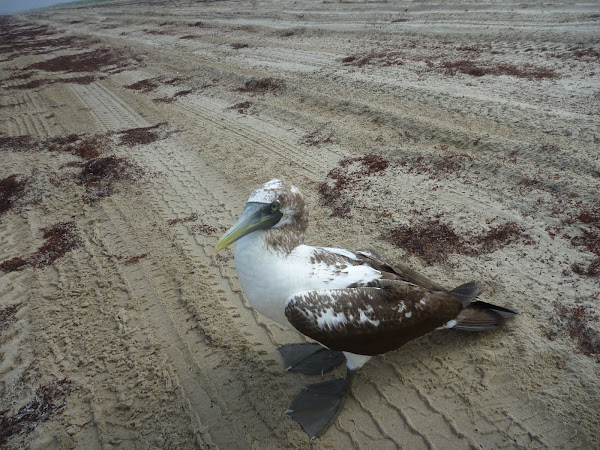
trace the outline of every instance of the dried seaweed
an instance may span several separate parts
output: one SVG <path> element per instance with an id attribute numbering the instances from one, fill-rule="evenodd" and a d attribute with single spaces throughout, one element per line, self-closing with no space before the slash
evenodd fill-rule
<path id="1" fill-rule="evenodd" d="M 403 48 L 376 48 L 357 52 L 340 59 L 342 65 L 359 67 L 372 66 L 385 67 L 402 65 L 407 61 L 425 63 L 425 68 L 416 69 L 420 72 L 429 72 L 434 71 L 453 76 L 460 73 L 476 77 L 488 75 L 498 76 L 505 75 L 533 80 L 537 80 L 560 77 L 559 73 L 549 68 L 528 63 L 518 65 L 486 59 L 486 52 L 492 55 L 503 53 L 502 51 L 494 50 L 490 44 L 464 45 L 455 46 L 450 42 L 441 42 L 429 48 L 416 42 L 407 42 Z M 572 54 L 581 54 L 582 57 L 595 54 L 590 48 Z M 469 53 L 469 58 L 464 58 L 465 52 Z"/>
<path id="2" fill-rule="evenodd" d="M 127 257 L 120 255 L 113 255 L 113 257 L 127 265 L 133 264 L 138 262 L 142 259 L 146 258 L 149 254 L 145 253 L 143 254 Z"/>
<path id="3" fill-rule="evenodd" d="M 327 133 L 323 133 L 317 130 L 304 136 L 300 139 L 299 143 L 303 145 L 318 147 L 326 144 L 330 144 L 334 142 L 334 132 Z"/>
<path id="4" fill-rule="evenodd" d="M 5 150 L 18 151 L 22 151 L 31 148 L 33 141 L 32 137 L 28 135 L 19 135 L 21 136 L 7 137 L 0 137 L 0 149 Z"/>
<path id="5" fill-rule="evenodd" d="M 450 254 L 459 254 L 475 256 L 485 253 L 491 253 L 527 236 L 522 228 L 514 222 L 507 222 L 490 228 L 488 232 L 466 236 L 459 235 L 450 224 L 443 222 L 439 216 L 431 219 L 412 220 L 409 225 L 403 225 L 389 230 L 381 234 L 382 238 L 403 249 L 410 254 L 418 255 L 428 264 L 445 261 Z"/>
<path id="6" fill-rule="evenodd" d="M 66 378 L 58 380 L 57 378 L 47 385 L 40 385 L 31 400 L 20 408 L 16 413 L 10 414 L 9 410 L 0 411 L 0 446 L 6 444 L 9 439 L 24 432 L 32 432 L 39 424 L 48 420 L 54 415 L 62 413 L 67 405 L 66 398 L 70 393 L 72 389 L 72 381 Z"/>
<path id="7" fill-rule="evenodd" d="M 97 49 L 71 55 L 63 55 L 28 65 L 25 69 L 31 69 L 42 70 L 50 72 L 100 72 L 102 71 L 113 72 L 121 70 L 129 65 L 130 61 L 123 52 L 110 48 L 99 48 Z"/>
<path id="8" fill-rule="evenodd" d="M 82 241 L 77 233 L 75 223 L 73 222 L 62 222 L 42 229 L 45 242 L 40 246 L 36 252 L 27 258 L 17 257 L 7 260 L 0 264 L 0 270 L 7 272 L 19 270 L 27 266 L 39 268 L 52 264 L 67 253 L 77 248 L 82 245 Z"/>
<path id="9" fill-rule="evenodd" d="M 67 253 L 79 247 L 82 243 L 82 241 L 77 233 L 75 223 L 73 222 L 62 222 L 42 229 L 43 235 L 46 241 L 27 261 L 29 265 L 37 268 L 50 265 Z"/>
<path id="10" fill-rule="evenodd" d="M 49 151 L 64 152 L 70 153 L 79 157 L 85 160 L 91 160 L 99 157 L 104 152 L 108 150 L 110 146 L 110 142 L 108 136 L 103 134 L 89 135 L 85 135 L 70 134 L 70 135 L 57 137 L 48 139 L 40 144 L 42 148 Z"/>
<path id="11" fill-rule="evenodd" d="M 438 66 L 441 69 L 448 75 L 454 75 L 461 73 L 477 77 L 488 75 L 507 75 L 521 78 L 534 79 L 538 80 L 548 78 L 555 78 L 560 75 L 552 70 L 547 68 L 526 64 L 519 66 L 513 64 L 501 63 L 496 64 L 492 63 L 478 63 L 472 60 L 445 61 Z"/>
<path id="12" fill-rule="evenodd" d="M 226 230 L 226 227 L 222 226 L 217 227 L 206 224 L 195 224 L 189 229 L 192 233 L 196 234 L 196 233 L 204 235 L 211 235 L 218 232 L 223 234 Z"/>
<path id="13" fill-rule="evenodd" d="M 85 163 L 76 178 L 77 183 L 85 186 L 86 194 L 83 200 L 88 203 L 112 195 L 115 190 L 115 183 L 120 182 L 128 182 L 132 181 L 143 173 L 143 170 L 138 166 L 125 159 L 110 155 L 110 156 L 91 160 Z"/>
<path id="14" fill-rule="evenodd" d="M 600 256 L 592 260 L 586 268 L 580 264 L 576 263 L 571 266 L 572 270 L 577 274 L 583 276 L 596 277 L 600 277 Z"/>
<path id="15" fill-rule="evenodd" d="M 499 225 L 491 227 L 490 230 L 475 237 L 472 240 L 474 247 L 480 252 L 488 253 L 493 252 L 515 241 L 524 235 L 524 229 L 512 220 Z"/>
<path id="16" fill-rule="evenodd" d="M 332 181 L 325 181 L 319 184 L 318 191 L 323 202 L 331 208 L 333 217 L 347 218 L 351 217 L 350 212 L 351 210 L 352 200 L 346 195 L 350 189 L 356 189 L 359 187 L 364 190 L 369 189 L 370 185 L 364 180 L 383 171 L 389 167 L 390 163 L 388 159 L 382 155 L 377 153 L 370 153 L 365 155 L 357 157 L 343 159 L 338 163 L 338 167 L 334 167 L 326 176 Z M 355 166 L 359 162 L 358 169 L 351 172 L 350 168 Z"/>
<path id="17" fill-rule="evenodd" d="M 420 174 L 428 175 L 430 179 L 437 179 L 442 175 L 446 176 L 451 175 L 455 178 L 460 177 L 467 177 L 469 169 L 474 161 L 473 157 L 464 153 L 452 152 L 447 154 L 435 155 L 427 157 L 422 155 L 404 158 L 398 161 L 398 165 L 406 170 L 407 173 Z M 449 151 L 443 147 L 442 150 Z"/>
<path id="18" fill-rule="evenodd" d="M 120 136 L 120 140 L 119 144 L 131 147 L 141 144 L 148 144 L 156 141 L 161 138 L 161 133 L 154 131 L 168 124 L 166 122 L 162 122 L 152 126 L 135 128 L 133 128 L 119 132 Z"/>
<path id="19" fill-rule="evenodd" d="M 8 325 L 16 321 L 15 315 L 20 309 L 24 303 L 20 302 L 15 304 L 0 308 L 0 331 Z"/>
<path id="20" fill-rule="evenodd" d="M 600 363 L 600 335 L 596 327 L 592 327 L 590 323 L 599 321 L 599 317 L 593 312 L 591 307 L 583 305 L 568 306 L 558 302 L 554 303 L 554 313 L 550 320 L 550 327 L 543 327 L 546 331 L 546 337 L 551 340 L 555 340 L 557 337 L 567 335 L 572 339 L 577 347 L 577 352 L 589 357 L 595 358 L 596 362 Z"/>
<path id="21" fill-rule="evenodd" d="M 145 79 L 128 85 L 124 86 L 125 88 L 135 90 L 146 93 L 153 91 L 158 88 L 159 85 L 156 79 Z"/>
<path id="22" fill-rule="evenodd" d="M 27 178 L 17 174 L 13 174 L 3 179 L 0 179 L 0 215 L 6 212 L 13 207 L 15 203 L 25 195 L 25 188 L 28 182 Z"/>
<path id="23" fill-rule="evenodd" d="M 438 218 L 425 221 L 417 222 L 413 222 L 408 225 L 400 226 L 382 234 L 382 238 L 403 249 L 410 254 L 415 254 L 421 257 L 426 263 L 431 264 L 445 260 L 450 253 L 472 254 L 473 250 L 469 243 L 469 241 L 458 235 L 449 224 L 442 222 Z"/>
<path id="24" fill-rule="evenodd" d="M 400 51 L 388 49 L 383 50 L 371 50 L 350 55 L 341 59 L 342 64 L 346 65 L 350 65 L 358 67 L 362 67 L 366 65 L 374 64 L 382 66 L 397 66 L 403 64 L 404 53 Z"/>
<path id="25" fill-rule="evenodd" d="M 179 97 L 191 94 L 194 91 L 191 89 L 185 89 L 187 90 L 182 90 L 175 93 L 170 97 L 167 96 L 153 99 L 154 102 L 161 103 L 171 103 L 178 99 Z"/>
<path id="26" fill-rule="evenodd" d="M 11 272 L 15 271 L 20 270 L 28 265 L 27 261 L 20 257 L 15 257 L 0 263 L 0 270 L 7 272 Z"/>
<path id="27" fill-rule="evenodd" d="M 191 215 L 183 218 L 178 218 L 172 219 L 167 221 L 167 224 L 171 226 L 182 223 L 192 222 L 198 220 L 198 214 L 196 213 L 192 213 Z"/>
<path id="28" fill-rule="evenodd" d="M 284 84 L 284 80 L 269 77 L 267 78 L 257 79 L 253 79 L 246 82 L 244 86 L 238 89 L 238 91 L 249 93 L 254 93 L 263 94 L 269 92 L 276 92 L 283 88 Z"/>
<path id="29" fill-rule="evenodd" d="M 244 102 L 237 103 L 229 107 L 228 109 L 232 109 L 237 111 L 238 113 L 243 114 L 247 113 L 249 109 L 252 105 L 252 103 L 248 101 Z"/>
<path id="30" fill-rule="evenodd" d="M 12 17 L 2 17 L 2 22 L 0 25 L 0 53 L 10 53 L 12 57 L 27 55 L 36 55 L 47 54 L 56 50 L 79 48 L 89 45 L 92 41 L 81 36 L 67 35 L 57 35 L 47 25 L 37 26 L 27 23 L 20 23 Z"/>

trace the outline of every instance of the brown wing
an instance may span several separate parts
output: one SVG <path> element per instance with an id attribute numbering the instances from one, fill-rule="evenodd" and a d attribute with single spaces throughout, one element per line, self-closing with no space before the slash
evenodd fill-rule
<path id="1" fill-rule="evenodd" d="M 445 292 L 433 292 L 406 282 L 381 280 L 380 287 L 361 287 L 341 289 L 307 291 L 296 294 L 288 299 L 285 311 L 287 318 L 294 327 L 303 334 L 321 343 L 332 350 L 349 352 L 364 355 L 377 355 L 393 350 L 414 339 L 429 332 L 455 318 L 463 308 L 459 299 Z"/>
<path id="2" fill-rule="evenodd" d="M 403 280 L 432 291 L 448 291 L 443 287 L 407 266 L 401 263 L 390 264 L 374 253 L 367 251 L 360 251 L 355 253 L 361 261 L 370 265 L 381 272 L 383 278 L 392 279 Z"/>

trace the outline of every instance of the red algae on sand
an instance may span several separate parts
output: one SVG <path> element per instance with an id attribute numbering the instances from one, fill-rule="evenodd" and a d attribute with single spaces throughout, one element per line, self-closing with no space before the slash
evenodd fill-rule
<path id="1" fill-rule="evenodd" d="M 111 155 L 106 157 L 93 159 L 83 164 L 81 171 L 76 177 L 76 182 L 85 186 L 86 194 L 84 201 L 88 203 L 101 198 L 110 196 L 114 191 L 116 182 L 125 182 L 132 181 L 144 171 L 138 166 L 126 159 Z"/>
<path id="2" fill-rule="evenodd" d="M 67 404 L 66 399 L 72 389 L 72 381 L 66 378 L 61 379 L 56 379 L 45 385 L 40 385 L 29 402 L 21 407 L 16 413 L 10 414 L 9 410 L 0 411 L 0 446 L 6 444 L 11 437 L 24 433 L 33 431 L 39 424 L 48 420 L 53 416 L 64 411 Z"/>
<path id="3" fill-rule="evenodd" d="M 3 179 L 0 179 L 0 215 L 6 212 L 13 207 L 13 206 L 18 200 L 24 196 L 27 183 L 27 178 L 16 174 L 13 174 Z"/>
<path id="4" fill-rule="evenodd" d="M 66 254 L 82 245 L 82 241 L 77 232 L 76 227 L 74 222 L 62 222 L 51 226 L 43 228 L 43 237 L 47 240 L 38 249 L 36 252 L 27 258 L 17 257 L 7 260 L 0 264 L 0 270 L 7 272 L 19 270 L 27 266 L 39 268 L 53 264 L 58 259 Z"/>

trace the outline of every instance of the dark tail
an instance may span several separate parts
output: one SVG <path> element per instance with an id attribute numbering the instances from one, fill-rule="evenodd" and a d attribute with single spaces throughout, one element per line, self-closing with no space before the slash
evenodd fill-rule
<path id="1" fill-rule="evenodd" d="M 460 300 L 464 308 L 455 319 L 457 323 L 451 328 L 470 331 L 482 331 L 491 330 L 497 328 L 501 323 L 517 314 L 518 310 L 510 308 L 498 306 L 481 301 L 472 301 L 482 292 L 482 287 L 481 282 L 472 282 L 461 285 L 449 292 Z"/>
<path id="2" fill-rule="evenodd" d="M 465 309 L 482 291 L 482 284 L 479 280 L 474 282 L 466 283 L 457 287 L 449 292 L 451 294 L 460 300 Z"/>
<path id="3" fill-rule="evenodd" d="M 475 301 L 470 304 L 464 309 L 459 314 L 456 318 L 457 323 L 453 328 L 470 331 L 482 331 L 491 330 L 497 328 L 501 323 L 517 314 L 519 310 L 503 307 L 480 301 Z"/>

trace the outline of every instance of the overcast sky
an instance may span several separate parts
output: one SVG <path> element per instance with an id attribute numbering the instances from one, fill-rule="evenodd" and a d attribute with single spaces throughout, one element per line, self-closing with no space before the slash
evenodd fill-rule
<path id="1" fill-rule="evenodd" d="M 60 3 L 63 3 L 74 0 L 0 0 L 0 15 L 12 14 L 15 13 L 48 6 Z"/>

